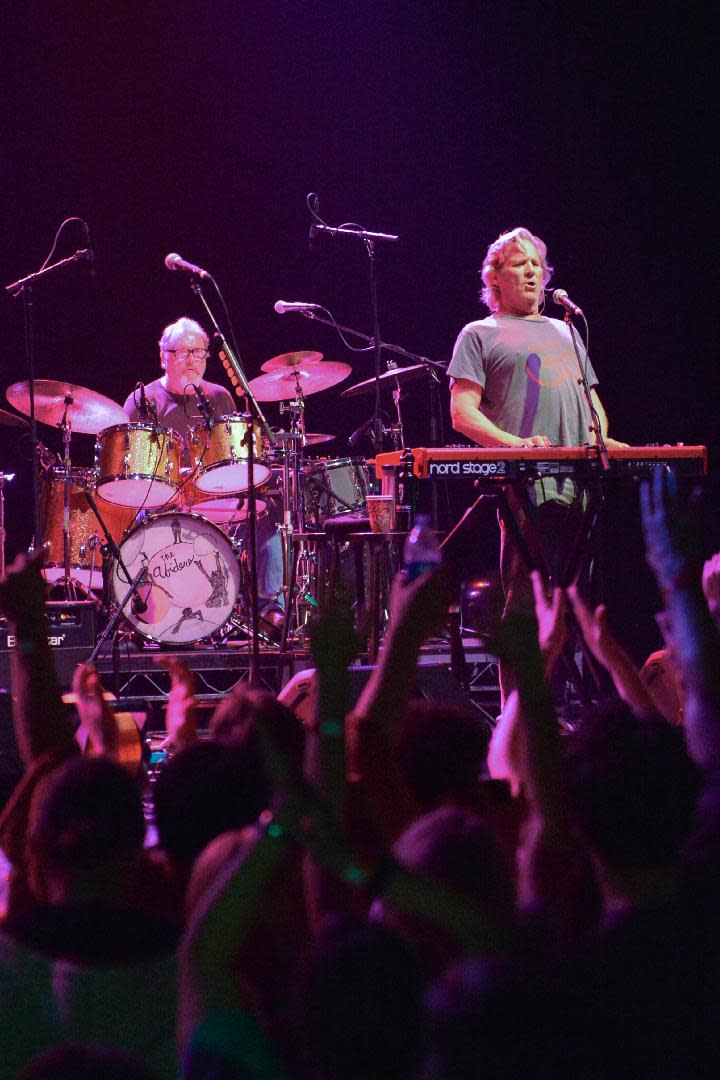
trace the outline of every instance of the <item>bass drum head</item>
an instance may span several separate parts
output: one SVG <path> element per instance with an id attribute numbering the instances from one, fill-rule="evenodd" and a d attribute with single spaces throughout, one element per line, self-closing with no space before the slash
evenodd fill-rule
<path id="1" fill-rule="evenodd" d="M 188 644 L 207 640 L 228 622 L 238 598 L 241 580 L 241 571 L 232 542 L 217 526 L 199 516 L 188 513 L 169 513 L 150 517 L 130 530 L 122 540 L 119 551 L 132 579 L 143 569 L 138 590 L 148 608 L 140 613 L 135 602 L 129 601 L 124 610 L 125 617 L 145 639 L 170 645 Z M 127 593 L 128 583 L 119 564 L 115 562 L 111 576 L 111 598 L 118 604 Z"/>

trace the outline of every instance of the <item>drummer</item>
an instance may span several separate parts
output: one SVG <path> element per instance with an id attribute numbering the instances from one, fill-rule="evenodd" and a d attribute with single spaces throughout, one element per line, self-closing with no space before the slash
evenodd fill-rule
<path id="1" fill-rule="evenodd" d="M 185 439 L 191 429 L 204 422 L 195 388 L 199 386 L 216 418 L 234 414 L 236 410 L 235 402 L 227 389 L 204 379 L 207 363 L 209 340 L 207 333 L 195 320 L 183 316 L 165 328 L 159 343 L 160 359 L 163 375 L 145 386 L 145 396 L 150 405 L 151 416 L 144 416 L 139 384 L 128 397 L 123 406 L 131 422 L 150 420 L 162 427 L 172 429 Z M 279 510 L 272 500 L 268 500 L 267 512 L 258 519 L 258 589 L 265 608 L 280 605 L 283 582 L 282 545 L 275 525 L 280 518 Z M 194 501 L 204 498 L 190 485 L 181 492 L 180 505 L 192 510 Z M 241 494 L 237 502 L 244 501 Z"/>
<path id="2" fill-rule="evenodd" d="M 159 342 L 160 358 L 163 375 L 145 386 L 145 394 L 153 412 L 152 416 L 143 415 L 140 388 L 135 388 L 123 405 L 131 422 L 155 419 L 160 426 L 172 429 L 185 437 L 191 428 L 201 424 L 204 419 L 199 408 L 197 395 L 194 388 L 198 385 L 210 404 L 214 417 L 220 417 L 235 413 L 235 402 L 227 389 L 204 379 L 209 349 L 209 336 L 196 321 L 187 317 L 182 317 L 166 327 Z"/>

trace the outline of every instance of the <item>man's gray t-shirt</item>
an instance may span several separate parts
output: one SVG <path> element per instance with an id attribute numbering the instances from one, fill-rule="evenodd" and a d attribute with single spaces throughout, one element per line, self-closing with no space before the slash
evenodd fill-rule
<path id="1" fill-rule="evenodd" d="M 165 428 L 170 428 L 182 436 L 186 436 L 192 427 L 202 426 L 204 419 L 199 410 L 196 397 L 192 390 L 184 395 L 178 395 L 167 391 L 160 378 L 146 385 L 146 395 L 156 406 L 158 423 Z M 201 380 L 200 385 L 210 403 L 215 417 L 233 414 L 237 408 L 229 391 L 220 385 Z M 142 421 L 139 410 L 140 393 L 136 390 L 129 395 L 123 406 L 132 422 Z"/>
<path id="2" fill-rule="evenodd" d="M 448 373 L 454 379 L 468 379 L 483 388 L 480 411 L 498 427 L 520 437 L 547 435 L 554 446 L 582 446 L 591 441 L 589 409 L 582 388 L 578 385 L 579 369 L 569 330 L 564 322 L 544 317 L 536 320 L 505 315 L 493 315 L 464 327 L 456 342 Z M 589 364 L 587 374 L 590 388 L 598 384 L 593 369 Z M 578 342 L 583 365 L 586 358 L 584 347 Z"/>
<path id="3" fill-rule="evenodd" d="M 468 379 L 483 388 L 479 410 L 499 428 L 522 438 L 538 435 L 546 435 L 554 446 L 577 446 L 592 442 L 590 411 L 579 381 L 578 361 L 568 327 L 564 322 L 546 317 L 534 319 L 492 314 L 486 319 L 470 323 L 463 328 L 456 342 L 448 372 L 452 379 Z M 574 493 L 574 485 L 562 485 L 568 489 L 551 493 L 545 484 L 544 497 L 567 501 Z M 595 373 L 588 362 L 587 377 L 590 388 L 597 385 Z M 582 363 L 586 364 L 586 352 L 579 339 L 578 346 Z"/>

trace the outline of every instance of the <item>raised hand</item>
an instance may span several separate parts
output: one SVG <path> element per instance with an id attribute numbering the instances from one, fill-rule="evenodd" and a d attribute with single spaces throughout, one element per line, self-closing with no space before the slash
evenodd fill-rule
<path id="1" fill-rule="evenodd" d="M 42 545 L 30 553 L 19 553 L 6 571 L 5 577 L 0 582 L 0 610 L 14 625 L 33 626 L 44 626 L 44 605 L 46 597 L 46 585 L 41 572 L 46 553 L 45 549 Z"/>
<path id="2" fill-rule="evenodd" d="M 713 555 L 705 562 L 702 573 L 702 586 L 710 613 L 716 624 L 720 624 L 720 552 Z"/>
<path id="3" fill-rule="evenodd" d="M 88 664 L 79 664 L 74 671 L 71 688 L 75 698 L 75 703 L 80 722 L 75 738 L 83 751 L 89 746 L 96 753 L 101 753 L 113 758 L 117 756 L 119 745 L 119 734 L 116 718 L 104 697 L 102 685 L 95 666 Z"/>
<path id="4" fill-rule="evenodd" d="M 168 694 L 166 710 L 166 724 L 167 736 L 162 745 L 164 747 L 171 746 L 178 751 L 193 742 L 196 736 L 196 702 L 195 697 L 196 679 L 183 662 L 173 658 L 163 663 L 171 677 L 171 687 Z"/>
<path id="5" fill-rule="evenodd" d="M 686 500 L 679 495 L 677 477 L 672 470 L 665 468 L 655 468 L 650 482 L 643 483 L 640 490 L 640 502 L 647 561 L 655 573 L 660 589 L 665 592 L 696 579 L 699 583 L 701 562 L 700 533 L 693 498 Z"/>
<path id="6" fill-rule="evenodd" d="M 547 593 L 541 574 L 538 570 L 532 570 L 531 575 L 534 596 L 535 610 L 538 626 L 538 640 L 547 671 L 551 670 L 563 647 L 566 637 L 566 624 L 565 620 L 566 608 L 565 596 L 561 588 L 554 587 Z"/>

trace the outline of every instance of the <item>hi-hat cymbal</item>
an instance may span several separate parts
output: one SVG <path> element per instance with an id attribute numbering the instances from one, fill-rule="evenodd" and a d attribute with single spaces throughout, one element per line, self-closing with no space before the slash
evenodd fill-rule
<path id="1" fill-rule="evenodd" d="M 302 350 L 278 355 L 268 360 L 261 365 L 261 370 L 267 372 L 279 369 L 294 369 L 298 367 L 305 368 L 323 361 L 323 354 L 316 351 Z"/>
<path id="2" fill-rule="evenodd" d="M 34 381 L 35 414 L 38 421 L 53 427 L 59 427 L 67 406 L 67 418 L 72 431 L 77 433 L 96 434 L 111 425 L 129 423 L 129 417 L 122 407 L 102 394 L 69 382 L 39 379 Z M 30 415 L 30 389 L 28 379 L 9 386 L 5 394 L 8 402 L 25 415 Z"/>
<path id="3" fill-rule="evenodd" d="M 26 428 L 29 426 L 27 421 L 23 417 L 0 408 L 0 425 L 9 427 L 22 428 Z"/>
<path id="4" fill-rule="evenodd" d="M 350 365 L 340 362 L 322 362 L 306 367 L 296 367 L 289 370 L 282 368 L 269 372 L 250 381 L 249 386 L 258 401 L 272 401 L 289 400 L 299 396 L 304 397 L 328 388 L 344 380 L 352 370 Z"/>
<path id="5" fill-rule="evenodd" d="M 421 378 L 426 370 L 425 365 L 420 364 L 407 367 L 390 369 L 380 374 L 380 385 L 392 390 L 396 379 L 402 382 L 411 381 Z M 375 391 L 375 376 L 360 383 L 353 385 L 342 392 L 341 397 L 348 397 L 370 393 Z"/>
<path id="6" fill-rule="evenodd" d="M 305 446 L 313 446 L 332 441 L 336 436 L 332 434 L 320 433 L 305 433 Z"/>

